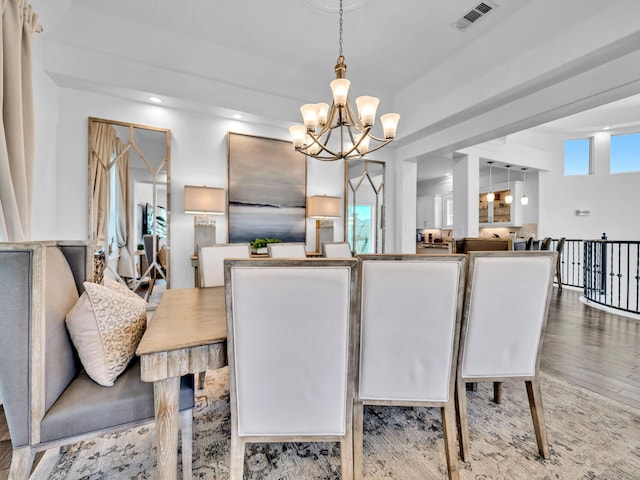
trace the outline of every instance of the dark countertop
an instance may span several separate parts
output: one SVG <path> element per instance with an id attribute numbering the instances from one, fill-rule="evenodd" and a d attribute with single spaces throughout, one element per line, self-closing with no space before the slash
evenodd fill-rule
<path id="1" fill-rule="evenodd" d="M 447 242 L 437 243 L 431 242 L 433 243 L 423 242 L 417 242 L 417 246 L 420 246 L 424 248 L 448 248 L 448 244 Z"/>

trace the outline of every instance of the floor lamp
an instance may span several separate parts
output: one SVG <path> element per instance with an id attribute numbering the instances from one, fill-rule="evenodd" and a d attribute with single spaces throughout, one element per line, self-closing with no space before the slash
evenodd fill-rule
<path id="1" fill-rule="evenodd" d="M 224 214 L 226 205 L 225 192 L 223 188 L 184 185 L 184 211 L 188 214 L 194 214 L 194 254 L 198 255 L 198 248 L 201 246 L 215 244 L 215 216 Z"/>
<path id="2" fill-rule="evenodd" d="M 322 251 L 321 238 L 322 220 L 330 220 L 331 234 L 330 242 L 333 241 L 333 220 L 341 217 L 342 207 L 342 201 L 341 197 L 337 197 L 322 195 L 317 196 L 312 196 L 307 198 L 307 217 L 309 218 L 316 219 L 316 252 L 321 253 Z"/>

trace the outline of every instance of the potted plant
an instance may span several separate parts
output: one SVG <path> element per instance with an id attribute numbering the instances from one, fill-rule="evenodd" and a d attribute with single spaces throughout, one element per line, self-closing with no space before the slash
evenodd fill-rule
<path id="1" fill-rule="evenodd" d="M 263 253 L 267 253 L 267 244 L 272 243 L 280 243 L 281 240 L 273 238 L 265 237 L 263 238 L 257 238 L 250 242 L 250 245 L 253 253 L 261 254 Z"/>

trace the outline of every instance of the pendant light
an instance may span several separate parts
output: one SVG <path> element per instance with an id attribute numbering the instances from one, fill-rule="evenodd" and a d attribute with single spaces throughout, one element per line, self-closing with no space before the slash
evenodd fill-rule
<path id="1" fill-rule="evenodd" d="M 521 205 L 528 205 L 529 200 L 527 196 L 526 195 L 526 190 L 525 192 L 526 186 L 526 172 L 527 168 L 523 167 L 521 169 L 523 173 L 523 194 L 520 199 Z"/>
<path id="2" fill-rule="evenodd" d="M 505 167 L 507 168 L 508 178 L 507 182 L 508 192 L 506 196 L 505 197 L 505 203 L 509 205 L 512 203 L 513 199 L 510 188 L 510 169 L 511 165 L 506 165 Z"/>
<path id="3" fill-rule="evenodd" d="M 493 202 L 495 198 L 495 194 L 493 193 L 492 186 L 492 167 L 493 161 L 488 161 L 487 164 L 489 165 L 490 183 L 489 188 L 490 192 L 486 195 L 486 198 L 487 202 Z"/>

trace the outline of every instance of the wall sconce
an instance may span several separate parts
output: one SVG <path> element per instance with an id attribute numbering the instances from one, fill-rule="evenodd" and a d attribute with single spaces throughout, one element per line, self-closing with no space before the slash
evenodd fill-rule
<path id="1" fill-rule="evenodd" d="M 322 195 L 324 196 L 312 196 L 307 198 L 307 217 L 310 218 L 316 219 L 316 252 L 321 252 L 321 242 L 320 235 L 322 227 L 321 224 L 321 220 L 330 220 L 330 224 L 326 228 L 330 227 L 331 233 L 331 238 L 326 240 L 333 241 L 333 220 L 341 217 L 342 211 L 342 201 L 341 197 L 337 197 Z"/>
<path id="2" fill-rule="evenodd" d="M 220 215 L 224 215 L 226 208 L 225 190 L 221 188 L 185 185 L 184 190 L 184 210 L 186 214 L 194 214 L 194 253 L 197 254 L 200 246 L 215 244 L 215 216 Z"/>

